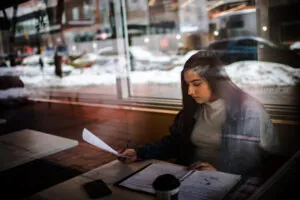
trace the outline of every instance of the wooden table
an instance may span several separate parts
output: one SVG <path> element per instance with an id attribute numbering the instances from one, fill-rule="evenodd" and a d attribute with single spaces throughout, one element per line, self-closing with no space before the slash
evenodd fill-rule
<path id="1" fill-rule="evenodd" d="M 41 158 L 78 145 L 78 141 L 70 139 L 52 135 L 45 133 L 33 130 L 28 129 L 24 129 L 19 131 L 0 136 L 0 171 L 6 170 L 11 168 L 31 161 L 36 159 Z"/>
<path id="2" fill-rule="evenodd" d="M 107 164 L 99 167 L 81 175 L 49 188 L 38 193 L 26 199 L 30 200 L 65 199 L 80 200 L 89 199 L 85 191 L 82 186 L 85 183 L 98 179 L 102 179 L 109 187 L 112 191 L 112 195 L 101 198 L 101 200 L 113 200 L 111 199 L 120 200 L 118 199 L 127 200 L 137 199 L 142 200 L 155 199 L 155 197 L 153 196 L 141 193 L 135 192 L 115 186 L 113 184 L 125 177 L 131 174 L 146 165 L 150 163 L 159 162 L 163 162 L 156 160 L 150 160 L 139 162 L 134 163 L 127 165 L 122 163 L 117 160 L 115 160 Z"/>
<path id="3" fill-rule="evenodd" d="M 32 200 L 39 199 L 65 199 L 80 200 L 89 199 L 85 191 L 82 187 L 83 184 L 97 179 L 102 179 L 109 187 L 112 191 L 112 195 L 100 199 L 106 200 L 104 199 L 128 200 L 137 199 L 142 200 L 153 199 L 155 197 L 136 192 L 132 192 L 128 190 L 113 186 L 113 184 L 119 180 L 123 177 L 127 176 L 136 171 L 142 167 L 154 161 L 150 160 L 142 162 L 138 162 L 128 165 L 121 163 L 117 160 L 114 161 L 102 166 L 76 177 L 54 186 L 40 192 L 28 198 L 28 199 Z"/>

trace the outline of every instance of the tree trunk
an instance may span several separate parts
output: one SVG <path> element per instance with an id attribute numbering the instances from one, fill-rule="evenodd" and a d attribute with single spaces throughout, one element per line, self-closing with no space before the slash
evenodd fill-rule
<path id="1" fill-rule="evenodd" d="M 11 26 L 11 30 L 9 38 L 10 43 L 9 48 L 9 56 L 10 64 L 11 66 L 15 66 L 16 65 L 15 61 L 15 57 L 16 55 L 14 47 L 15 39 L 16 24 L 16 20 L 18 5 L 15 5 L 13 8 L 13 16 Z M 5 11 L 2 13 L 4 13 L 4 17 L 7 19 L 8 19 Z"/>
<path id="2" fill-rule="evenodd" d="M 60 26 L 60 35 L 63 46 L 65 43 L 63 33 L 62 15 L 64 10 L 64 1 L 62 0 L 58 0 L 57 6 L 57 10 L 56 14 L 57 24 L 61 25 Z M 55 70 L 55 75 L 58 76 L 62 78 L 62 58 L 60 54 L 59 56 L 58 49 L 57 45 L 56 44 L 55 58 L 54 56 Z"/>

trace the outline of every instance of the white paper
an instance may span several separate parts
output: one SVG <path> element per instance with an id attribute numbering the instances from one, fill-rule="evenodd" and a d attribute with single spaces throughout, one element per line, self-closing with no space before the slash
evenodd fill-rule
<path id="1" fill-rule="evenodd" d="M 96 136 L 88 130 L 85 128 L 84 127 L 82 136 L 85 141 L 103 150 L 111 153 L 119 157 L 122 157 L 122 155 L 118 153 L 118 152 L 108 145 L 102 140 Z"/>
<path id="2" fill-rule="evenodd" d="M 179 179 L 187 173 L 186 167 L 178 165 L 162 162 L 164 163 L 154 163 L 147 167 L 141 171 L 135 174 L 129 178 L 123 181 L 120 185 L 123 186 L 133 189 L 148 192 L 154 194 L 154 189 L 152 188 L 152 184 L 155 179 L 156 178 L 160 175 L 167 174 L 171 174 L 175 176 L 175 177 Z"/>
<path id="3" fill-rule="evenodd" d="M 180 187 L 179 194 L 179 199 L 195 200 L 199 199 L 204 200 L 219 200 L 223 199 L 233 186 L 237 184 L 237 183 L 242 177 L 239 175 L 232 174 L 215 171 L 195 171 L 194 173 L 182 182 Z"/>

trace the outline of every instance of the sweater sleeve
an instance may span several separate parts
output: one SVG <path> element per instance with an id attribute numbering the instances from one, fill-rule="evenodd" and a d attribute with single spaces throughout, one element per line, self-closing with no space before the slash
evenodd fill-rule
<path id="1" fill-rule="evenodd" d="M 245 132 L 250 136 L 258 137 L 260 146 L 264 151 L 272 154 L 276 154 L 279 150 L 279 145 L 277 133 L 271 120 L 263 105 L 258 102 L 247 100 L 249 101 L 245 101 L 244 111 L 244 115 L 245 123 L 243 127 L 243 132 Z"/>
<path id="2" fill-rule="evenodd" d="M 178 154 L 179 154 L 179 150 L 181 138 L 183 135 L 183 123 L 181 117 L 182 119 L 182 111 L 181 111 L 176 115 L 175 119 L 169 129 L 170 133 L 169 135 L 163 137 L 160 141 L 149 144 L 147 144 L 141 147 L 134 149 L 136 150 L 138 159 L 159 159 L 164 160 L 172 158 L 177 158 Z"/>
<path id="3" fill-rule="evenodd" d="M 264 109 L 261 109 L 260 112 L 260 146 L 266 151 L 272 154 L 278 154 L 280 150 L 279 149 L 279 141 L 277 133 L 271 120 L 268 115 Z"/>

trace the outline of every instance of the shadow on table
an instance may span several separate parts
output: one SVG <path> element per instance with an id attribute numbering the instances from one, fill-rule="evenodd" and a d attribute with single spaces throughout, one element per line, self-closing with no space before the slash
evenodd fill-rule
<path id="1" fill-rule="evenodd" d="M 1 172 L 0 177 L 1 197 L 5 197 L 2 199 L 20 199 L 25 198 L 54 185 L 67 180 L 76 176 L 80 175 L 82 172 L 69 168 L 64 167 L 48 161 L 41 159 L 39 159 Z"/>

